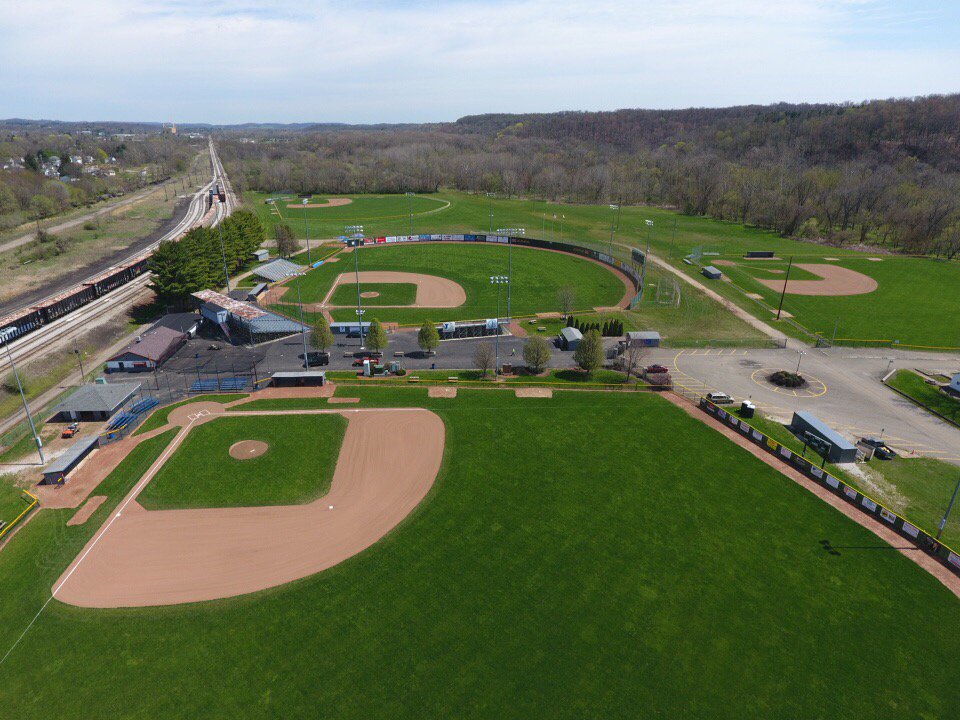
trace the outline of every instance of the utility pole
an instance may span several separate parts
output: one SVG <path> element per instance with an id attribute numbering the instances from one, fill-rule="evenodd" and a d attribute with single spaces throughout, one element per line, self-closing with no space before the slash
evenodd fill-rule
<path id="1" fill-rule="evenodd" d="M 512 236 L 525 236 L 525 228 L 521 227 L 515 228 L 501 228 L 496 231 L 500 235 L 506 235 L 508 240 L 508 274 L 507 278 L 508 296 L 508 321 L 512 321 L 511 307 L 512 285 Z"/>
<path id="2" fill-rule="evenodd" d="M 6 348 L 8 359 L 13 370 L 21 397 L 22 402 L 35 442 L 40 460 L 42 466 L 45 462 L 42 446 L 42 442 L 38 435 L 24 392 L 19 374 L 12 355 L 9 344 L 13 332 L 13 328 L 8 328 L 0 331 L 0 338 L 4 343 Z"/>
<path id="3" fill-rule="evenodd" d="M 81 374 L 81 385 L 85 377 L 85 374 L 82 362 L 82 356 L 79 349 L 74 348 L 74 352 L 78 360 Z"/>
<path id="4" fill-rule="evenodd" d="M 642 300 L 645 287 L 645 277 L 648 261 L 650 249 L 650 229 L 653 225 L 653 220 L 647 219 L 645 221 L 647 239 L 646 252 L 643 261 L 641 275 L 641 283 L 639 295 L 640 295 L 638 302 Z"/>
<path id="5" fill-rule="evenodd" d="M 408 205 L 409 221 L 410 229 L 409 233 L 411 238 L 412 238 L 414 234 L 413 229 L 413 215 L 412 210 L 413 208 L 412 199 L 416 194 L 412 192 L 406 192 L 405 194 L 408 198 Z"/>
<path id="6" fill-rule="evenodd" d="M 792 259 L 793 259 L 792 255 L 789 259 L 788 266 L 786 273 L 783 289 L 780 300 L 778 308 L 776 320 L 780 320 L 782 308 L 789 279 L 790 273 L 792 266 Z"/>

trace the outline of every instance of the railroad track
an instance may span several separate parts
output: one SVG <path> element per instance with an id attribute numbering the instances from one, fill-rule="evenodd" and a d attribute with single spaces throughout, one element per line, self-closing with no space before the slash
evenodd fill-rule
<path id="1" fill-rule="evenodd" d="M 52 345 L 67 341 L 81 334 L 97 317 L 109 312 L 119 306 L 132 303 L 149 283 L 150 273 L 146 271 L 128 282 L 63 316 L 36 329 L 9 343 L 9 349 L 16 362 L 27 362 L 47 351 Z M 215 226 L 234 211 L 236 202 L 211 139 L 209 145 L 212 178 L 194 194 L 182 219 L 173 229 L 154 243 L 131 254 L 118 263 L 118 267 L 151 253 L 162 242 L 177 239 L 193 227 L 205 224 Z M 217 182 L 223 183 L 227 202 L 214 204 L 210 211 L 205 210 L 208 193 Z M 5 347 L 0 357 L 0 373 L 6 372 L 10 367 Z M 102 270 L 95 275 L 79 282 L 78 286 L 102 274 Z"/>

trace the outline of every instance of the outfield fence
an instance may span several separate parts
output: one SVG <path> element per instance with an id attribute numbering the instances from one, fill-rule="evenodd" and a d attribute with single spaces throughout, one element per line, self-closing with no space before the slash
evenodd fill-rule
<path id="1" fill-rule="evenodd" d="M 960 576 L 960 554 L 938 540 L 934 536 L 862 492 L 839 479 L 755 428 L 742 419 L 702 397 L 697 404 L 700 409 L 738 431 L 743 436 L 789 465 L 865 514 L 873 517 L 924 552 L 931 556 L 956 575 Z"/>
<path id="2" fill-rule="evenodd" d="M 20 491 L 30 499 L 27 506 L 17 517 L 0 528 L 0 544 L 3 540 L 39 503 L 39 499 L 31 493 L 25 490 Z"/>

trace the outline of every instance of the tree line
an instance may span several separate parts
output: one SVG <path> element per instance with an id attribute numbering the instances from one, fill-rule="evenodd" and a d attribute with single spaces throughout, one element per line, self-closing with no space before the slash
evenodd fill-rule
<path id="1" fill-rule="evenodd" d="M 264 230 L 256 214 L 248 210 L 237 210 L 223 221 L 220 228 L 197 227 L 190 230 L 178 241 L 161 242 L 151 257 L 148 267 L 152 274 L 150 287 L 156 294 L 158 304 L 180 310 L 189 308 L 191 294 L 204 289 L 219 289 L 226 285 L 225 266 L 231 277 L 251 261 L 253 252 L 261 247 L 265 239 Z"/>
<path id="2" fill-rule="evenodd" d="M 625 110 L 612 112 L 472 116 L 451 123 L 373 128 L 267 130 L 224 134 L 220 153 L 237 190 L 308 192 L 319 194 L 429 192 L 444 188 L 568 202 L 646 204 L 669 206 L 688 214 L 707 215 L 773 230 L 779 234 L 835 244 L 880 246 L 893 251 L 955 258 L 960 254 L 960 107 L 960 94 L 840 105 L 779 105 L 667 111 Z"/>

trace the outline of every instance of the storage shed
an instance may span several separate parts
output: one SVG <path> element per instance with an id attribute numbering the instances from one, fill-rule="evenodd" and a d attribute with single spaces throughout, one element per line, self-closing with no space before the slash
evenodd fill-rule
<path id="1" fill-rule="evenodd" d="M 796 411 L 788 428 L 802 440 L 807 432 L 829 444 L 827 458 L 831 463 L 850 463 L 856 461 L 857 453 L 856 446 L 814 415 L 806 411 Z"/>
<path id="2" fill-rule="evenodd" d="M 93 435 L 78 440 L 65 452 L 49 464 L 43 471 L 43 479 L 41 484 L 55 484 L 65 481 L 68 474 L 86 457 L 99 446 L 99 435 Z"/>
<path id="3" fill-rule="evenodd" d="M 558 343 L 561 350 L 575 350 L 579 345 L 583 337 L 581 331 L 573 327 L 563 327 L 558 336 Z"/>
<path id="4" fill-rule="evenodd" d="M 715 267 L 711 265 L 712 266 L 706 266 L 701 269 L 702 274 L 709 279 L 713 280 L 717 280 L 721 278 L 723 273 Z"/>
<path id="5" fill-rule="evenodd" d="M 265 249 L 260 249 L 253 252 L 253 257 L 259 262 L 266 262 L 269 258 L 269 251 Z"/>
<path id="6" fill-rule="evenodd" d="M 659 331 L 630 331 L 626 333 L 626 342 L 627 346 L 655 347 L 659 347 L 661 342 L 661 337 Z"/>

